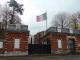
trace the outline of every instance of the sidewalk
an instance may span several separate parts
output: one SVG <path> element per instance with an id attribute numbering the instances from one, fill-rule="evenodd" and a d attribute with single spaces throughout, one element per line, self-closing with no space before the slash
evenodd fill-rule
<path id="1" fill-rule="evenodd" d="M 62 55 L 58 55 L 48 54 L 31 54 L 31 55 L 19 56 L 0 56 L 0 60 L 2 58 L 56 58 L 68 56 L 72 56 L 76 54 Z M 78 56 L 79 56 L 80 55 L 78 55 Z M 76 55 L 76 56 L 77 56 L 77 55 Z"/>

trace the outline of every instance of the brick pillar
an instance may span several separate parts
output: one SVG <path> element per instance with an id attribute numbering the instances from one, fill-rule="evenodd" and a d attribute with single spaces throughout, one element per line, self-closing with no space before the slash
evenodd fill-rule
<path id="1" fill-rule="evenodd" d="M 76 37 L 75 39 L 75 49 L 77 53 L 78 51 L 78 42 Z"/>
<path id="2" fill-rule="evenodd" d="M 80 45 L 79 47 L 80 43 L 80 36 L 78 36 L 77 38 L 76 36 L 75 45 L 76 52 L 80 52 Z"/>
<path id="3" fill-rule="evenodd" d="M 13 42 L 14 44 L 13 40 L 9 40 L 9 37 L 7 33 L 6 36 L 5 45 L 4 49 L 6 50 L 3 51 L 8 52 L 13 52 L 13 45 L 14 47 Z"/>
<path id="4" fill-rule="evenodd" d="M 51 54 L 55 53 L 53 51 L 53 42 L 52 35 L 49 35 L 51 44 Z"/>
<path id="5" fill-rule="evenodd" d="M 23 39 L 23 36 L 20 41 L 20 52 L 26 52 L 24 53 L 28 54 L 28 34 L 25 34 Z M 26 36 L 25 37 L 25 35 L 26 35 Z"/>

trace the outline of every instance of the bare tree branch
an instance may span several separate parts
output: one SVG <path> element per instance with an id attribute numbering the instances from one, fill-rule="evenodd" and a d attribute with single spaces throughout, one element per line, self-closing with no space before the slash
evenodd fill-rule
<path id="1" fill-rule="evenodd" d="M 52 26 L 55 26 L 63 28 L 69 27 L 68 23 L 69 25 L 69 19 L 68 15 L 70 15 L 64 12 L 62 13 L 60 13 L 56 14 L 52 20 Z M 53 21 L 54 21 L 54 22 L 53 23 Z"/>

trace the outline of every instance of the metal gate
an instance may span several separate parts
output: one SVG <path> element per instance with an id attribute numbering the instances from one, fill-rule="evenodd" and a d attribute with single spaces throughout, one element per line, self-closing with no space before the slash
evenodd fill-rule
<path id="1" fill-rule="evenodd" d="M 49 44 L 28 44 L 28 53 L 31 54 L 50 54 L 51 52 L 51 45 Z"/>

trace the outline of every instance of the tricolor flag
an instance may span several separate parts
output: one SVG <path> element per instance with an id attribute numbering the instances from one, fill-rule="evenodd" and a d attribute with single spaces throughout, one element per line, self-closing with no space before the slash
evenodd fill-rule
<path id="1" fill-rule="evenodd" d="M 43 14 L 36 17 L 37 22 L 38 22 L 42 21 L 47 20 L 47 13 L 43 13 Z"/>

